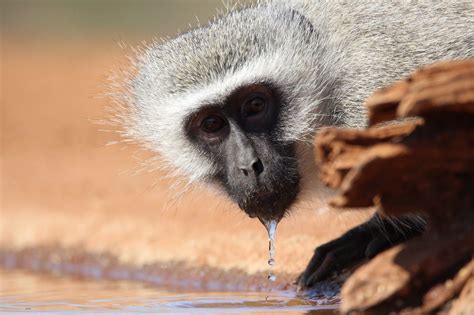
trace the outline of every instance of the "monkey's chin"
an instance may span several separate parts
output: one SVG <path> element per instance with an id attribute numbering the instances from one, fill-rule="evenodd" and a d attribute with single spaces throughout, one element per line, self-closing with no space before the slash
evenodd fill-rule
<path id="1" fill-rule="evenodd" d="M 266 221 L 276 220 L 278 223 L 284 216 L 284 211 L 282 214 L 279 210 L 279 212 L 275 212 L 270 209 L 264 211 L 260 209 L 256 210 L 250 209 L 241 209 L 251 218 L 257 218 L 262 222 L 268 222 Z"/>
<path id="2" fill-rule="evenodd" d="M 273 221 L 280 222 L 285 216 L 289 209 L 293 203 L 294 199 L 292 198 L 291 200 L 287 199 L 272 200 L 262 201 L 256 203 L 252 203 L 252 207 L 246 202 L 246 207 L 242 207 L 239 203 L 240 208 L 251 218 L 257 218 L 262 224 L 266 226 L 268 222 Z"/>
<path id="3" fill-rule="evenodd" d="M 273 221 L 280 222 L 281 220 L 286 214 L 295 201 L 297 193 L 296 192 L 293 194 L 288 192 L 285 194 L 273 194 L 269 195 L 265 194 L 263 195 L 259 195 L 259 198 L 254 197 L 238 203 L 240 208 L 251 218 L 258 218 L 265 226 L 268 222 Z"/>

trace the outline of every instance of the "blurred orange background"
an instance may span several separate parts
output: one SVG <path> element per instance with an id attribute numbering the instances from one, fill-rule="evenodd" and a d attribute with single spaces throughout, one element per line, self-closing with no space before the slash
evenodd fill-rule
<path id="1" fill-rule="evenodd" d="M 97 123 L 108 116 L 106 107 L 113 104 L 105 97 L 107 77 L 119 68 L 127 68 L 127 55 L 131 55 L 131 48 L 155 37 L 171 36 L 195 23 L 197 18 L 203 23 L 223 7 L 222 1 L 104 1 L 11 1 L 1 1 L 1 187 L 0 262 L 11 267 L 31 267 L 32 256 L 43 264 L 41 270 L 48 270 L 47 262 L 64 263 L 89 261 L 90 257 L 112 257 L 108 263 L 137 269 L 165 264 L 181 276 L 188 277 L 190 272 L 177 270 L 199 270 L 204 268 L 243 277 L 254 275 L 258 281 L 265 281 L 268 257 L 266 232 L 259 222 L 248 218 L 225 198 L 211 194 L 202 187 L 196 187 L 180 197 L 169 188 L 174 182 L 158 171 L 150 172 L 135 172 L 141 167 L 140 160 L 151 154 L 130 146 L 106 144 L 120 139 L 115 132 L 100 131 L 111 128 Z M 281 223 L 277 232 L 277 274 L 281 275 L 279 285 L 284 285 L 301 271 L 317 245 L 330 239 L 365 218 L 364 214 L 317 213 L 315 205 L 297 211 Z"/>

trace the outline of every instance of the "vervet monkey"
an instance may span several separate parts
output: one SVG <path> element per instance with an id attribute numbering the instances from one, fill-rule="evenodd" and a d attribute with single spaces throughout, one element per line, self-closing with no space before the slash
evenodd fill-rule
<path id="1" fill-rule="evenodd" d="M 317 169 L 312 152 L 313 139 L 319 128 L 329 126 L 364 127 L 367 119 L 364 101 L 372 91 L 401 78 L 420 66 L 440 60 L 474 57 L 474 4 L 473 0 L 421 1 L 277 0 L 265 1 L 232 10 L 202 26 L 183 33 L 167 41 L 150 43 L 135 59 L 136 74 L 128 83 L 127 109 L 121 117 L 127 136 L 140 142 L 160 155 L 164 162 L 193 182 L 204 182 L 218 188 L 251 217 L 265 222 L 282 219 L 304 197 L 301 192 L 322 188 L 316 183 Z M 371 257 L 394 244 L 420 233 L 424 224 L 417 215 L 396 220 L 376 216 L 337 239 L 318 248 L 307 268 L 299 278 L 300 288 L 308 288 L 331 273 L 365 257 Z"/>

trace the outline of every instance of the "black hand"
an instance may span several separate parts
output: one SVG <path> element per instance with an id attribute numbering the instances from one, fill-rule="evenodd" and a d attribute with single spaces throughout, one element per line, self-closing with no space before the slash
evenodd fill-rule
<path id="1" fill-rule="evenodd" d="M 346 268 L 353 267 L 367 258 L 371 258 L 384 250 L 413 237 L 419 235 L 423 232 L 425 225 L 424 221 L 418 216 L 409 216 L 395 219 L 389 218 L 382 218 L 376 213 L 370 220 L 348 231 L 340 237 L 321 246 L 316 249 L 314 254 L 304 272 L 298 277 L 298 290 L 304 290 L 310 288 L 317 282 L 326 278 L 335 272 L 339 272 Z"/>

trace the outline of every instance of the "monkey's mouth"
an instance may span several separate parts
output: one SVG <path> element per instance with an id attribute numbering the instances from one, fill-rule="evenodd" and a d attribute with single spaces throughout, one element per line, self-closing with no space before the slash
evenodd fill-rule
<path id="1" fill-rule="evenodd" d="M 238 203 L 239 207 L 251 218 L 258 218 L 263 222 L 274 220 L 280 221 L 285 216 L 296 199 L 299 191 L 298 182 L 292 184 L 275 190 L 262 190 L 256 191 L 242 198 L 239 198 Z"/>

